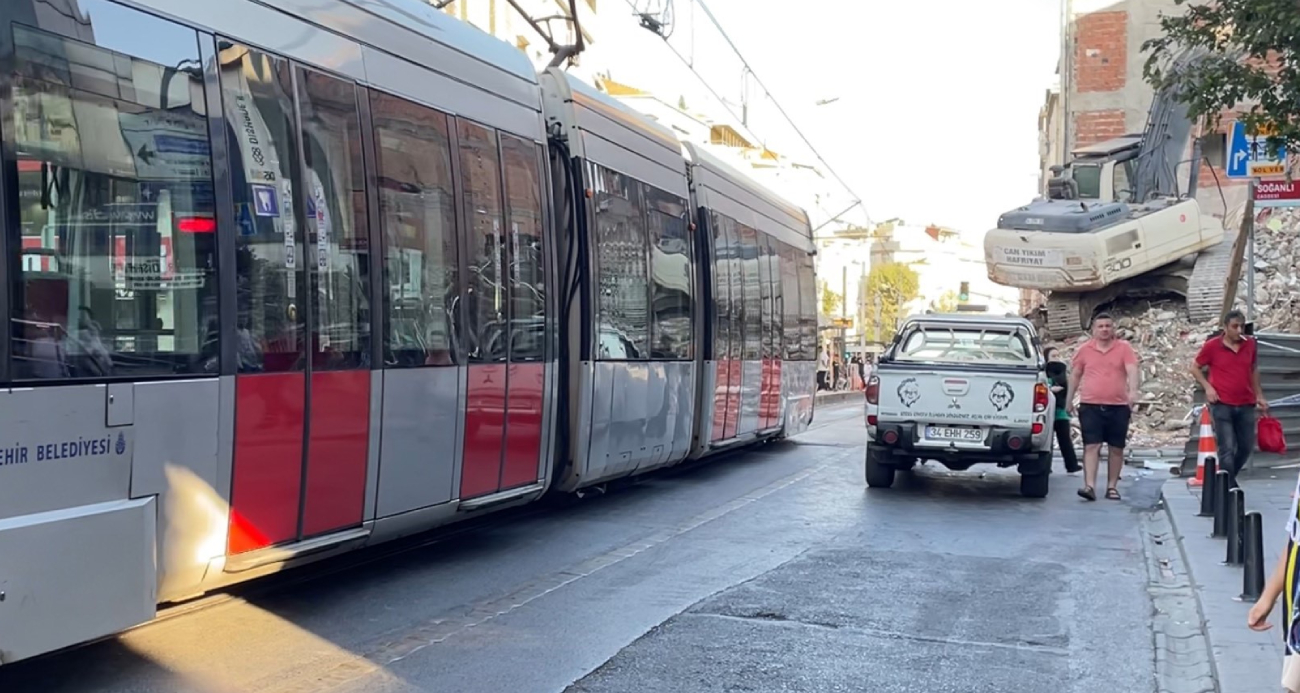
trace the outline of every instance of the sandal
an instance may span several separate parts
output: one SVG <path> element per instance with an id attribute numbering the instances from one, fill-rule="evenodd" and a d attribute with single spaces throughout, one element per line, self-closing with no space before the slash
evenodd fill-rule
<path id="1" fill-rule="evenodd" d="M 1117 501 L 1122 499 L 1117 489 L 1117 488 L 1112 487 L 1107 489 L 1105 496 L 1108 499 Z"/>
<path id="2" fill-rule="evenodd" d="M 1095 501 L 1096 497 L 1095 490 L 1091 487 L 1084 487 L 1077 491 L 1078 495 L 1088 501 Z"/>

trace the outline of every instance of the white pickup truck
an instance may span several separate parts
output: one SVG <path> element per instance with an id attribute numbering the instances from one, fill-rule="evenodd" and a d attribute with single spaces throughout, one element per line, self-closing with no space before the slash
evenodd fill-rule
<path id="1" fill-rule="evenodd" d="M 963 470 L 980 463 L 1019 467 L 1021 495 L 1040 499 L 1048 494 L 1052 454 L 1054 399 L 1046 374 L 1041 346 L 1034 325 L 1024 318 L 966 314 L 927 315 L 908 317 L 883 355 L 866 388 L 866 417 L 868 440 L 864 472 L 869 487 L 891 487 L 897 470 L 907 470 L 923 459 L 935 460 L 954 470 Z"/>

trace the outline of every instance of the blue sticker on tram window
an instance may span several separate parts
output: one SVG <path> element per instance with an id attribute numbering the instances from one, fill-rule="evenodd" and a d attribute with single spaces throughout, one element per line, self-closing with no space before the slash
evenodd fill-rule
<path id="1" fill-rule="evenodd" d="M 278 195 L 274 186 L 253 184 L 252 187 L 253 204 L 255 212 L 258 216 L 269 217 L 279 217 Z"/>

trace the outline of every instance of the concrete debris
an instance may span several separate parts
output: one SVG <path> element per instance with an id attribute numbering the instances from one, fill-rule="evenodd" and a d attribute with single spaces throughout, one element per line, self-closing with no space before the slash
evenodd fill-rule
<path id="1" fill-rule="evenodd" d="M 1141 361 L 1142 377 L 1141 394 L 1131 425 L 1130 448 L 1180 446 L 1186 441 L 1195 387 L 1189 367 L 1200 347 L 1217 326 L 1213 320 L 1198 324 L 1191 321 L 1182 300 L 1134 300 L 1120 301 L 1107 309 L 1116 317 L 1120 336 L 1133 344 Z M 1300 210 L 1280 209 L 1262 214 L 1256 227 L 1254 319 L 1256 332 L 1300 333 Z M 1084 337 L 1080 336 L 1057 343 L 1068 362 Z M 1238 290 L 1236 307 L 1245 310 L 1248 294 L 1247 281 L 1243 275 Z"/>
<path id="2" fill-rule="evenodd" d="M 1300 268 L 1296 265 L 1300 256 L 1300 210 L 1286 209 L 1267 210 L 1257 218 L 1255 253 L 1255 326 L 1257 332 L 1300 333 Z M 1239 283 L 1237 307 L 1245 309 L 1248 283 L 1244 275 Z"/>

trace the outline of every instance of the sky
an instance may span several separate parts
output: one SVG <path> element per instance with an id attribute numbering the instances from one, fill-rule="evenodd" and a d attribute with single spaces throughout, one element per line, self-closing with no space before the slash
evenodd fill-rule
<path id="1" fill-rule="evenodd" d="M 1038 177 L 1038 113 L 1054 77 L 1059 50 L 1059 0 L 898 0 L 703 0 L 762 82 L 827 161 L 862 201 L 872 221 L 900 218 L 911 224 L 938 224 L 979 236 L 996 225 L 998 215 L 1030 200 L 1036 194 Z M 773 150 L 815 163 L 805 146 L 772 105 L 701 10 L 697 0 L 672 0 L 675 21 L 669 43 L 740 113 L 742 83 L 749 89 L 749 127 Z M 681 95 L 692 108 L 717 111 L 717 101 L 655 35 L 638 27 L 631 8 L 660 9 L 669 0 L 602 0 L 602 34 L 607 38 L 602 58 L 610 63 L 612 77 L 672 100 Z M 866 219 L 860 214 L 845 218 L 860 223 Z M 820 107 L 816 101 L 838 99 Z"/>

